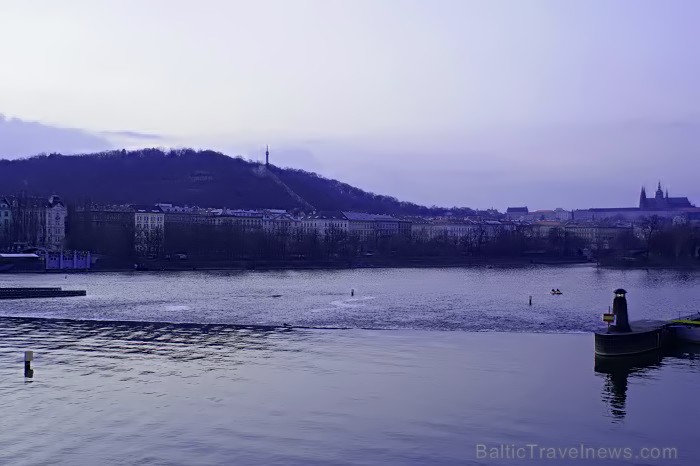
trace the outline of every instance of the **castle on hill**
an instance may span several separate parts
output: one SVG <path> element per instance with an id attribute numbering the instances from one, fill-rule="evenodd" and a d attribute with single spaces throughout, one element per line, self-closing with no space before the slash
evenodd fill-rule
<path id="1" fill-rule="evenodd" d="M 639 205 L 639 209 L 644 210 L 665 211 L 690 208 L 694 207 L 687 197 L 669 197 L 668 193 L 668 189 L 666 189 L 665 196 L 659 181 L 658 187 L 653 198 L 647 197 L 645 187 L 641 187 L 641 191 Z"/>
<path id="2" fill-rule="evenodd" d="M 688 220 L 696 220 L 700 218 L 700 210 L 691 203 L 687 197 L 670 197 L 667 189 L 664 193 L 660 181 L 653 197 L 647 197 L 645 186 L 641 188 L 638 207 L 596 208 L 573 210 L 572 219 L 576 221 L 597 221 L 609 219 L 636 221 L 648 217 L 654 216 L 672 219 L 679 217 Z"/>

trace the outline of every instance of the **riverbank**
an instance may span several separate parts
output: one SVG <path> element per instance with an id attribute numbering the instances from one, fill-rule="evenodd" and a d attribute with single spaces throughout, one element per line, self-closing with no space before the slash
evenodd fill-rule
<path id="1" fill-rule="evenodd" d="M 660 270 L 664 269 L 673 270 L 696 270 L 700 271 L 700 260 L 684 260 L 680 261 L 656 258 L 648 260 L 644 259 L 614 258 L 605 258 L 599 260 L 597 263 L 599 267 L 614 269 L 626 269 L 635 270 L 656 269 Z"/>
<path id="2" fill-rule="evenodd" d="M 302 261 L 241 260 L 235 261 L 194 261 L 190 260 L 178 261 L 159 261 L 155 260 L 130 264 L 103 266 L 98 265 L 89 272 L 159 271 L 212 271 L 273 270 L 345 270 L 374 268 L 379 269 L 406 268 L 458 268 L 481 267 L 519 267 L 535 265 L 546 265 L 551 266 L 593 264 L 592 262 L 578 258 L 539 258 L 535 259 L 519 257 L 503 258 L 462 258 L 444 257 L 442 258 L 412 258 L 406 259 L 384 258 L 366 258 L 354 260 Z M 57 270 L 46 272 L 53 273 L 68 273 L 72 271 Z"/>

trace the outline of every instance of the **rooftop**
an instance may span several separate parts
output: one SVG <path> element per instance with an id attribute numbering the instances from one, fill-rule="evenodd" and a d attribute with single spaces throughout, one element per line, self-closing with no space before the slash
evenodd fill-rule
<path id="1" fill-rule="evenodd" d="M 152 205 L 132 205 L 131 208 L 134 212 L 141 213 L 163 213 L 162 209 L 160 207 Z"/>
<path id="2" fill-rule="evenodd" d="M 330 211 L 324 211 L 322 212 L 316 212 L 308 215 L 303 219 L 310 220 L 346 220 L 346 218 L 342 212 Z"/>
<path id="3" fill-rule="evenodd" d="M 372 214 L 357 212 L 341 212 L 348 220 L 361 221 L 396 221 L 397 219 L 389 215 L 383 214 Z"/>

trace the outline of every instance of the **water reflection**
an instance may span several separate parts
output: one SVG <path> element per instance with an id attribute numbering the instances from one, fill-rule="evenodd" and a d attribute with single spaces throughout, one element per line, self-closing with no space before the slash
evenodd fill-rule
<path id="1" fill-rule="evenodd" d="M 607 357 L 595 355 L 594 372 L 605 376 L 605 382 L 603 387 L 602 398 L 605 403 L 609 405 L 610 413 L 614 422 L 620 422 L 624 420 L 627 413 L 626 405 L 628 392 L 629 378 L 640 379 L 649 377 L 662 366 L 678 360 L 700 360 L 700 346 L 694 345 L 679 345 L 663 352 L 654 351 L 638 355 L 619 357 Z"/>
<path id="2" fill-rule="evenodd" d="M 626 406 L 629 377 L 646 377 L 649 373 L 660 367 L 663 356 L 660 352 L 650 352 L 640 355 L 621 357 L 606 357 L 596 355 L 594 368 L 595 372 L 605 375 L 605 382 L 602 395 L 603 401 L 609 404 L 611 414 L 615 422 L 624 420 L 626 413 Z"/>

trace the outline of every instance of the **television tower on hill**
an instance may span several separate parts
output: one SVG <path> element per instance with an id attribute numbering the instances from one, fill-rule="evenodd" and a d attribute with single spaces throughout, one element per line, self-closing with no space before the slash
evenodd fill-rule
<path id="1" fill-rule="evenodd" d="M 266 146 L 266 150 L 265 154 L 266 158 L 266 162 L 265 163 L 266 167 L 269 167 L 269 146 Z"/>

